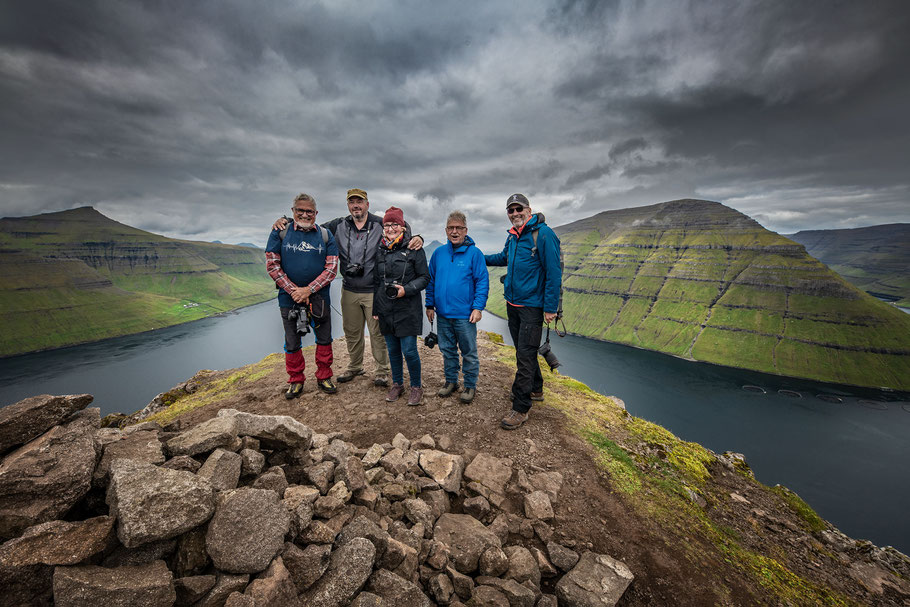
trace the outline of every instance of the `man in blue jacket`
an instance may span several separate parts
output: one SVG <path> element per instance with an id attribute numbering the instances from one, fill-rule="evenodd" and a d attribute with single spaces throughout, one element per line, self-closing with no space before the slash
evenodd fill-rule
<path id="1" fill-rule="evenodd" d="M 507 317 L 510 334 L 516 350 L 517 369 L 512 388 L 512 409 L 501 421 L 501 426 L 507 430 L 517 429 L 527 420 L 532 400 L 543 401 L 543 381 L 537 357 L 542 333 L 542 324 L 555 321 L 558 311 L 562 274 L 560 260 L 560 243 L 558 237 L 546 224 L 543 214 L 533 214 L 527 197 L 517 192 L 507 199 L 507 214 L 512 225 L 502 252 L 485 256 L 486 264 L 492 266 L 507 266 L 504 284 L 504 297 L 507 303 Z"/>
<path id="2" fill-rule="evenodd" d="M 464 390 L 459 398 L 462 403 L 470 403 L 474 399 L 479 371 L 479 360 L 477 352 L 477 323 L 481 318 L 489 293 L 489 279 L 483 255 L 468 235 L 465 215 L 459 211 L 454 211 L 448 216 L 445 228 L 448 242 L 434 251 L 429 264 L 429 282 L 425 294 L 426 315 L 431 324 L 438 315 L 438 328 L 439 348 L 443 355 L 446 384 L 436 393 L 441 397 L 449 397 L 457 388 L 460 365 L 464 376 Z M 463 361 L 459 366 L 458 352 L 460 348 Z"/>

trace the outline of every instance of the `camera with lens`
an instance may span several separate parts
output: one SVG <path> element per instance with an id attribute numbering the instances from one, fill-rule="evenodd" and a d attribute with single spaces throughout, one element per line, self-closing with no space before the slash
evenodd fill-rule
<path id="1" fill-rule="evenodd" d="M 364 266 L 361 264 L 353 264 L 348 266 L 345 271 L 345 276 L 352 278 L 358 278 L 364 276 L 365 270 Z"/>
<path id="2" fill-rule="evenodd" d="M 398 297 L 398 283 L 391 283 L 386 285 L 385 292 L 386 296 L 393 299 Z"/>
<path id="3" fill-rule="evenodd" d="M 538 354 L 544 358 L 550 368 L 551 372 L 561 365 L 560 362 L 551 348 L 549 340 L 548 338 L 538 349 Z"/>
<path id="4" fill-rule="evenodd" d="M 303 336 L 308 334 L 310 330 L 310 325 L 308 315 L 305 309 L 297 306 L 294 306 L 288 313 L 288 320 L 296 321 L 296 334 Z"/>
<path id="5" fill-rule="evenodd" d="M 427 347 L 432 349 L 436 346 L 438 342 L 438 338 L 436 333 L 431 331 L 424 339 L 424 343 Z"/>

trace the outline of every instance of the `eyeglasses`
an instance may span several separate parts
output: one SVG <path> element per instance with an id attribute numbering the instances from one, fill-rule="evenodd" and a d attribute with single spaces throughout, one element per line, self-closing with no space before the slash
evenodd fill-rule
<path id="1" fill-rule="evenodd" d="M 385 224 L 387 225 L 383 225 L 383 229 L 387 230 L 394 229 L 400 229 L 403 227 L 398 224 Z"/>
<path id="2" fill-rule="evenodd" d="M 307 209 L 293 208 L 292 207 L 292 211 L 297 214 L 306 215 L 314 215 L 316 214 L 316 210 Z"/>
<path id="3" fill-rule="evenodd" d="M 464 231 L 468 229 L 464 226 L 448 226 L 444 229 L 449 232 L 454 231 L 458 232 L 460 231 Z"/>
<path id="4" fill-rule="evenodd" d="M 525 207 L 521 206 L 515 206 L 507 208 L 507 214 L 510 215 L 523 211 Z"/>

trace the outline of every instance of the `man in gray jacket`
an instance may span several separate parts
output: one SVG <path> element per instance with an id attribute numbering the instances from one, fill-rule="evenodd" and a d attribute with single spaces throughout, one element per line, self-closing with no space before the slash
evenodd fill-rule
<path id="1" fill-rule="evenodd" d="M 363 360 L 365 341 L 365 325 L 369 330 L 371 341 L 371 350 L 376 366 L 373 385 L 387 387 L 390 370 L 387 349 L 377 321 L 373 319 L 372 307 L 374 287 L 374 275 L 379 242 L 382 236 L 382 218 L 369 212 L 369 200 L 365 189 L 354 188 L 347 191 L 348 216 L 336 218 L 321 225 L 333 233 L 339 251 L 340 273 L 343 279 L 341 301 L 342 322 L 349 356 L 348 368 L 335 378 L 340 383 L 346 383 L 363 374 Z M 423 239 L 418 235 L 411 237 L 410 226 L 406 225 L 405 237 L 410 238 L 409 249 L 422 249 Z M 279 218 L 274 227 L 283 228 L 285 220 Z"/>

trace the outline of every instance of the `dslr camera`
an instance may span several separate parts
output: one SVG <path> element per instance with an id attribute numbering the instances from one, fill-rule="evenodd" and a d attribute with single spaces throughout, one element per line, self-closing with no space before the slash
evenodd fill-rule
<path id="1" fill-rule="evenodd" d="M 385 288 L 385 292 L 386 296 L 393 299 L 398 297 L 398 288 L 399 284 L 394 282 L 393 283 L 387 284 Z"/>
<path id="2" fill-rule="evenodd" d="M 288 313 L 288 319 L 296 322 L 296 333 L 299 335 L 304 336 L 308 334 L 310 330 L 309 316 L 306 309 L 294 305 Z"/>
<path id="3" fill-rule="evenodd" d="M 551 348 L 549 340 L 548 338 L 538 349 L 538 354 L 544 358 L 550 368 L 551 372 L 561 365 L 560 362 Z"/>
<path id="4" fill-rule="evenodd" d="M 365 267 L 361 264 L 352 264 L 348 265 L 344 273 L 346 277 L 353 278 L 358 278 L 363 276 L 365 272 Z"/>
<path id="5" fill-rule="evenodd" d="M 438 342 L 438 338 L 435 332 L 431 331 L 424 339 L 425 346 L 431 349 L 435 347 Z"/>

